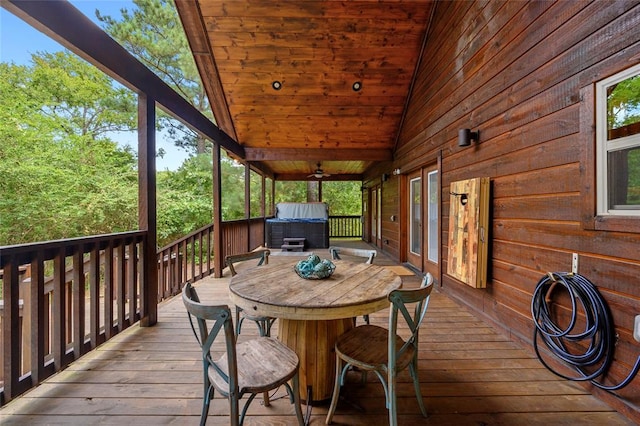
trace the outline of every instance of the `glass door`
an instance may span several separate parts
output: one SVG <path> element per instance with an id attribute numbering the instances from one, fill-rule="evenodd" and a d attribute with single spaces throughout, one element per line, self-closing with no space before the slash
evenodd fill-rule
<path id="1" fill-rule="evenodd" d="M 408 220 L 407 257 L 407 261 L 417 269 L 422 271 L 422 205 L 422 179 L 419 171 L 409 175 L 407 180 Z"/>

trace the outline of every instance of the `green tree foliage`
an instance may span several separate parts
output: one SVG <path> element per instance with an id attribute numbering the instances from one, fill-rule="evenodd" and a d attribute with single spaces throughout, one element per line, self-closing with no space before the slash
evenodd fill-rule
<path id="1" fill-rule="evenodd" d="M 250 217 L 261 217 L 262 195 L 262 176 L 255 171 L 251 170 L 250 175 Z"/>
<path id="2" fill-rule="evenodd" d="M 0 245 L 6 245 L 126 231 L 137 228 L 137 161 L 131 149 L 119 147 L 109 136 L 113 132 L 134 130 L 136 126 L 136 97 L 93 66 L 67 52 L 34 54 L 30 66 L 0 63 L 0 223 Z M 133 0 L 137 8 L 131 11 L 123 9 L 118 19 L 95 12 L 109 33 L 205 115 L 211 117 L 210 108 L 175 8 L 171 0 Z M 160 172 L 157 179 L 158 243 L 164 245 L 212 221 L 212 160 L 209 151 L 210 144 L 174 119 L 161 115 L 160 123 L 168 129 L 176 145 L 193 154 L 176 172 Z M 223 220 L 243 219 L 245 215 L 245 167 L 223 155 L 222 163 Z M 359 205 L 359 189 L 352 198 L 348 196 L 350 183 L 343 182 L 324 186 L 324 198 L 331 204 L 332 214 L 356 214 L 354 205 Z M 307 201 L 306 182 L 274 182 L 267 179 L 266 200 L 271 203 L 271 185 L 276 184 L 276 201 Z M 250 172 L 250 216 L 259 217 L 263 179 L 255 172 Z"/>
<path id="3" fill-rule="evenodd" d="M 158 173 L 157 184 L 159 189 L 157 202 L 158 210 L 157 226 L 158 230 L 158 246 L 164 246 L 181 237 L 212 222 L 212 157 L 207 154 L 201 154 L 187 159 L 177 171 L 173 172 L 167 171 Z"/>
<path id="4" fill-rule="evenodd" d="M 616 129 L 635 124 L 640 123 L 640 75 L 636 75 L 609 87 L 607 91 L 607 124 L 609 129 Z M 636 205 L 640 204 L 640 148 L 636 148 L 628 150 L 625 158 L 627 170 L 624 183 L 626 187 L 627 199 L 627 203 L 631 205 Z M 635 133 L 635 130 L 630 133 Z"/>
<path id="5" fill-rule="evenodd" d="M 133 125 L 131 118 L 135 111 L 133 95 L 112 85 L 111 81 L 93 67 L 68 53 L 34 54 L 31 67 L 0 63 L 0 185 L 0 245 L 15 244 L 129 230 L 137 227 L 137 178 L 135 155 L 129 151 L 121 149 L 105 135 L 108 131 L 128 129 Z"/>
<path id="6" fill-rule="evenodd" d="M 222 219 L 225 220 L 245 219 L 245 166 L 236 162 L 223 153 L 221 157 L 221 173 L 222 209 Z"/>
<path id="7" fill-rule="evenodd" d="M 322 201 L 328 203 L 330 215 L 361 215 L 361 182 L 357 181 L 322 181 Z M 307 202 L 307 182 L 303 181 L 276 181 L 276 203 L 285 202 Z"/>
<path id="8" fill-rule="evenodd" d="M 327 181 L 322 183 L 322 200 L 328 204 L 329 208 L 329 214 L 338 216 L 347 215 L 362 215 L 362 204 L 361 181 Z"/>
<path id="9" fill-rule="evenodd" d="M 206 116 L 213 119 L 206 94 L 175 7 L 171 0 L 134 0 L 135 7 L 133 10 L 121 9 L 121 17 L 117 18 L 96 11 L 97 18 L 104 23 L 104 29 L 110 35 L 196 108 Z M 209 142 L 178 121 L 169 119 L 165 114 L 159 114 L 160 125 L 167 129 L 175 144 L 193 153 L 206 153 L 211 148 Z"/>
<path id="10" fill-rule="evenodd" d="M 275 198 L 275 203 L 286 202 L 307 202 L 307 184 L 303 181 L 276 181 Z"/>
<path id="11" fill-rule="evenodd" d="M 613 129 L 623 127 L 630 124 L 640 122 L 640 74 L 615 84 L 607 89 L 607 119 L 609 129 Z"/>
<path id="12" fill-rule="evenodd" d="M 99 70 L 69 52 L 58 52 L 54 53 L 42 53 L 32 56 L 33 66 L 25 88 L 40 105 L 40 113 L 55 118 L 59 133 L 69 135 L 87 135 L 96 141 L 110 132 L 121 131 L 129 131 L 136 128 L 136 101 L 132 93 L 123 87 L 114 84 L 110 78 Z"/>

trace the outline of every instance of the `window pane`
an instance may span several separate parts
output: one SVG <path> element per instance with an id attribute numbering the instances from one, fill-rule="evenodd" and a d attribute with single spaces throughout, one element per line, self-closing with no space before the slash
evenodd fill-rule
<path id="1" fill-rule="evenodd" d="M 611 140 L 640 133 L 640 75 L 637 75 L 607 87 L 607 139 Z"/>
<path id="2" fill-rule="evenodd" d="M 640 205 L 640 146 L 627 149 L 614 151 L 608 153 L 608 166 L 609 178 L 608 180 L 609 208 L 621 210 L 626 209 L 637 209 Z"/>
<path id="3" fill-rule="evenodd" d="M 428 242 L 427 253 L 429 261 L 437 263 L 438 261 L 438 195 L 437 172 L 433 171 L 428 173 Z"/>
<path id="4" fill-rule="evenodd" d="M 420 212 L 421 208 L 421 181 L 419 178 L 411 180 L 410 187 L 411 206 L 410 207 L 411 211 L 410 224 L 410 249 L 412 253 L 419 254 L 421 253 L 421 246 L 420 242 L 421 234 L 420 230 L 421 226 L 421 216 Z"/>

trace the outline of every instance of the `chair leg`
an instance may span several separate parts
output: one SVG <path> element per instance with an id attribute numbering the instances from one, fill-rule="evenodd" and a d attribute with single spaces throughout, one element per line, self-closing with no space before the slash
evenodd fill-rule
<path id="1" fill-rule="evenodd" d="M 330 406 L 327 415 L 325 423 L 328 425 L 332 423 L 332 419 L 336 409 L 339 398 L 340 386 L 341 371 L 341 367 L 342 361 L 338 354 L 336 354 L 336 373 L 333 392 Z"/>
<path id="2" fill-rule="evenodd" d="M 214 397 L 214 389 L 213 387 L 206 378 L 204 386 L 204 393 L 203 404 L 202 408 L 200 426 L 204 426 L 206 423 L 210 406 L 210 402 Z"/>
<path id="3" fill-rule="evenodd" d="M 262 320 L 257 320 L 255 321 L 257 326 L 259 330 L 259 335 L 262 337 L 270 337 L 270 330 L 269 321 L 268 319 L 264 319 Z"/>
<path id="4" fill-rule="evenodd" d="M 388 407 L 389 422 L 389 426 L 397 426 L 397 409 L 396 386 L 396 379 L 394 370 L 389 370 L 388 379 L 388 393 L 387 397 L 388 399 L 387 403 Z"/>
<path id="5" fill-rule="evenodd" d="M 422 413 L 423 417 L 428 417 L 427 413 L 421 393 L 419 380 L 418 376 L 417 365 L 417 359 L 413 359 L 415 360 L 409 365 L 410 376 L 411 375 L 413 382 L 417 400 L 418 400 L 418 404 Z"/>
<path id="6" fill-rule="evenodd" d="M 269 392 L 264 392 L 263 395 L 264 406 L 267 407 L 271 406 L 270 401 L 270 399 Z"/>
<path id="7" fill-rule="evenodd" d="M 242 320 L 240 317 L 240 313 L 242 312 L 242 308 L 236 306 L 235 313 L 235 330 L 236 338 L 240 333 Z"/>
<path id="8" fill-rule="evenodd" d="M 304 426 L 305 424 L 301 408 L 301 405 L 299 389 L 299 373 L 296 373 L 292 380 L 292 392 L 293 402 L 299 426 Z"/>

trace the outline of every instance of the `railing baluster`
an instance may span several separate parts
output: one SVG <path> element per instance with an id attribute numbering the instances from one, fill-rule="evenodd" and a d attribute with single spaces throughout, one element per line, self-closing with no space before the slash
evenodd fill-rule
<path id="1" fill-rule="evenodd" d="M 127 267 L 128 272 L 127 279 L 127 288 L 129 309 L 128 312 L 128 324 L 131 325 L 137 321 L 138 303 L 138 292 L 137 288 L 138 276 L 138 256 L 137 245 L 133 242 L 128 245 L 129 258 L 128 256 Z"/>
<path id="2" fill-rule="evenodd" d="M 2 324 L 3 352 L 4 390 L 5 396 L 10 398 L 19 393 L 18 391 L 20 372 L 20 345 L 17 345 L 13 342 L 20 341 L 19 294 L 19 277 L 17 259 L 11 255 L 3 270 L 3 319 Z"/>
<path id="3" fill-rule="evenodd" d="M 72 290 L 73 316 L 72 320 L 73 326 L 73 333 L 72 338 L 74 350 L 74 359 L 79 358 L 84 352 L 85 324 L 85 278 L 83 252 L 83 248 L 81 244 L 73 256 L 73 285 Z"/>
<path id="4" fill-rule="evenodd" d="M 45 355 L 48 351 L 45 345 L 48 339 L 45 339 L 45 334 L 49 331 L 46 327 L 48 315 L 48 304 L 44 301 L 49 296 L 44 293 L 44 263 L 42 251 L 37 251 L 31 262 L 30 273 L 30 286 L 29 286 L 31 310 L 30 348 L 31 352 L 31 373 L 32 383 L 36 384 L 44 379 L 44 361 Z"/>
<path id="5" fill-rule="evenodd" d="M 89 263 L 89 296 L 90 300 L 89 315 L 89 327 L 90 345 L 91 349 L 97 347 L 100 328 L 100 274 L 100 253 L 97 245 L 94 245 L 90 252 Z"/>
<path id="6" fill-rule="evenodd" d="M 116 255 L 117 256 L 116 265 L 117 270 L 116 277 L 116 293 L 115 297 L 117 310 L 117 322 L 118 332 L 121 332 L 125 327 L 126 299 L 126 291 L 125 280 L 126 274 L 125 247 L 122 243 L 117 246 Z"/>
<path id="7" fill-rule="evenodd" d="M 52 340 L 53 344 L 53 355 L 54 367 L 56 371 L 60 371 L 64 366 L 64 357 L 67 339 L 67 316 L 66 303 L 65 262 L 64 249 L 59 248 L 55 255 L 53 265 L 54 269 L 52 314 L 53 332 Z"/>
<path id="8" fill-rule="evenodd" d="M 104 294 L 104 319 L 105 337 L 107 340 L 111 338 L 113 334 L 113 324 L 114 318 L 113 311 L 114 289 L 114 281 L 113 272 L 114 268 L 113 259 L 113 247 L 111 243 L 105 248 L 105 271 L 104 273 L 105 277 Z"/>

